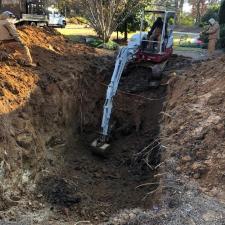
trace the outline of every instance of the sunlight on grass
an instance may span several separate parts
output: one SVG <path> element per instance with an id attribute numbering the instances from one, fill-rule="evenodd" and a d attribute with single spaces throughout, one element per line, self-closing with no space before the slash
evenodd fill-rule
<path id="1" fill-rule="evenodd" d="M 60 28 L 57 29 L 59 32 L 67 37 L 71 40 L 77 42 L 79 42 L 82 38 L 89 37 L 97 37 L 97 35 L 95 31 L 91 28 L 86 28 L 82 26 L 72 25 L 67 25 L 67 27 L 62 29 Z M 114 32 L 111 37 L 112 40 L 117 38 L 117 32 Z M 121 39 L 123 38 L 123 34 L 121 33 L 119 33 L 119 39 Z M 129 38 L 135 33 L 131 33 L 128 35 L 128 39 Z"/>
<path id="2" fill-rule="evenodd" d="M 91 28 L 80 25 L 69 24 L 63 29 L 57 29 L 59 32 L 67 37 L 71 40 L 75 42 L 85 42 L 85 38 L 90 37 L 97 37 L 97 35 L 95 31 Z M 184 41 L 181 43 L 191 43 L 192 39 L 195 38 L 199 34 L 185 33 L 174 32 L 174 49 L 178 50 L 179 51 L 184 51 L 188 49 L 190 51 L 192 51 L 199 52 L 200 50 L 196 48 L 191 46 L 183 47 L 180 46 L 181 42 L 182 35 L 185 35 L 186 37 Z M 111 40 L 113 40 L 117 38 L 117 32 L 114 32 L 111 37 Z M 128 34 L 128 38 L 129 38 L 136 33 L 133 32 Z M 119 33 L 119 39 L 121 39 L 125 36 L 121 33 Z M 139 31 L 135 32 L 138 33 L 138 32 Z"/>

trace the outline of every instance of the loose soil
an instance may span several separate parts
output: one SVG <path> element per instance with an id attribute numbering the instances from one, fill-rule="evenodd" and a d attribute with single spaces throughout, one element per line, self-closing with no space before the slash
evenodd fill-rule
<path id="1" fill-rule="evenodd" d="M 0 148 L 2 192 L 1 196 L 0 215 L 2 219 L 19 220 L 30 218 L 36 224 L 48 223 L 59 224 L 71 223 L 71 221 L 87 220 L 94 224 L 98 224 L 120 210 L 127 208 L 130 209 L 138 207 L 147 209 L 152 207 L 152 201 L 145 195 L 150 191 L 154 190 L 158 185 L 155 168 L 160 162 L 160 141 L 155 141 L 153 145 L 147 146 L 159 136 L 159 122 L 166 94 L 166 85 L 162 86 L 157 89 L 131 94 L 120 90 L 115 101 L 115 107 L 112 120 L 113 128 L 111 136 L 112 142 L 110 153 L 106 159 L 93 155 L 89 145 L 98 135 L 106 89 L 114 66 L 114 53 L 107 51 L 90 48 L 84 45 L 73 44 L 51 29 L 25 27 L 20 30 L 21 37 L 31 50 L 38 68 L 28 68 L 18 65 L 20 56 L 18 52 L 1 63 L 0 75 L 1 83 L 0 91 L 1 117 L 1 143 Z M 151 188 L 147 187 L 137 188 L 141 184 L 150 182 L 155 183 Z"/>
<path id="2" fill-rule="evenodd" d="M 223 180 L 224 168 L 223 166 L 224 162 L 224 115 L 225 111 L 224 98 L 225 98 L 224 91 L 225 82 L 224 75 L 224 68 L 225 58 L 222 56 L 208 62 L 204 62 L 195 66 L 189 71 L 187 71 L 179 77 L 175 77 L 171 80 L 173 91 L 170 96 L 170 100 L 167 108 L 168 116 L 166 119 L 166 128 L 164 134 L 166 137 L 170 137 L 170 145 L 177 149 L 176 157 L 179 161 L 176 169 L 178 173 L 184 174 L 188 177 L 197 181 L 200 185 L 203 192 L 211 196 L 215 196 L 224 202 L 224 178 Z M 179 98 L 179 104 L 176 103 Z M 172 120 L 175 116 L 176 120 Z"/>
<path id="3" fill-rule="evenodd" d="M 111 148 L 109 154 L 106 158 L 94 155 L 88 145 L 98 136 L 105 94 L 114 66 L 115 56 L 113 52 L 91 48 L 84 45 L 71 43 L 53 30 L 30 27 L 23 27 L 19 33 L 31 51 L 38 68 L 26 68 L 17 63 L 20 57 L 19 53 L 9 56 L 2 54 L 0 65 L 0 182 L 0 219 L 11 221 L 3 224 L 73 224 L 80 221 L 89 221 L 83 224 L 132 225 L 143 224 L 164 224 L 168 225 L 187 224 L 208 225 L 223 224 L 225 216 L 224 195 L 224 145 L 224 70 L 225 60 L 223 56 L 212 61 L 193 63 L 191 59 L 174 56 L 170 61 L 164 75 L 166 75 L 157 89 L 146 89 L 146 73 L 138 71 L 124 77 L 115 100 L 112 119 Z M 138 76 L 143 81 L 138 92 L 129 91 L 130 87 L 140 87 L 137 83 Z M 129 88 L 123 86 L 129 82 Z"/>
<path id="4" fill-rule="evenodd" d="M 225 132 L 224 121 L 225 110 L 224 101 L 224 72 L 225 58 L 224 56 L 203 62 L 199 62 L 193 65 L 187 70 L 181 70 L 171 74 L 168 83 L 168 93 L 160 131 L 160 139 L 164 149 L 161 160 L 160 171 L 161 183 L 154 195 L 161 196 L 161 203 L 154 205 L 152 210 L 143 211 L 139 209 L 133 210 L 124 210 L 110 218 L 110 222 L 104 224 L 124 225 L 127 224 L 133 225 L 138 224 L 156 224 L 175 225 L 179 224 L 192 225 L 223 225 L 225 220 L 224 187 L 224 130 Z"/>

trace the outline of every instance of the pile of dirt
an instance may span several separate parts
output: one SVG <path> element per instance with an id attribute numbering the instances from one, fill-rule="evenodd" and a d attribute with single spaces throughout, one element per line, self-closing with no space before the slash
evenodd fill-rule
<path id="1" fill-rule="evenodd" d="M 225 83 L 224 70 L 225 62 L 225 56 L 214 60 L 195 65 L 191 70 L 178 77 L 174 76 L 171 80 L 171 87 L 172 91 L 168 97 L 169 101 L 165 118 L 166 125 L 163 129 L 162 134 L 168 148 L 173 149 L 174 157 L 179 161 L 175 169 L 178 174 L 181 174 L 195 180 L 200 184 L 202 191 L 211 196 L 215 196 L 224 201 L 224 192 L 225 178 L 224 180 L 225 169 L 224 165 L 225 159 L 224 151 L 225 135 L 225 125 L 224 121 L 225 109 L 225 93 L 224 89 Z"/>
<path id="2" fill-rule="evenodd" d="M 99 124 L 100 110 L 98 106 L 102 105 L 103 98 L 105 90 L 105 86 L 99 84 L 107 75 L 111 74 L 111 69 L 113 61 L 113 54 L 106 51 L 89 48 L 83 45 L 77 45 L 69 42 L 60 35 L 49 29 L 45 29 L 30 27 L 23 27 L 20 32 L 22 39 L 29 47 L 35 62 L 38 66 L 35 68 L 29 68 L 21 66 L 17 62 L 17 53 L 8 60 L 0 62 L 0 114 L 1 118 L 0 123 L 0 173 L 1 187 L 3 190 L 0 195 L 1 200 L 0 209 L 0 217 L 13 219 L 18 217 L 19 210 L 15 208 L 14 213 L 11 211 L 15 204 L 19 204 L 22 200 L 23 204 L 19 205 L 23 208 L 32 208 L 29 204 L 28 198 L 32 200 L 37 181 L 47 174 L 57 172 L 62 168 L 63 156 L 65 150 L 70 139 L 81 133 L 84 128 L 90 126 L 95 127 Z"/>
<path id="3" fill-rule="evenodd" d="M 134 94 L 119 91 L 116 98 L 112 121 L 113 129 L 112 135 L 113 141 L 109 158 L 100 158 L 92 154 L 89 145 L 98 135 L 107 85 L 111 77 L 115 61 L 114 53 L 104 50 L 99 50 L 82 45 L 71 43 L 53 30 L 44 28 L 24 27 L 20 32 L 22 39 L 29 47 L 37 67 L 33 68 L 22 67 L 17 63 L 18 55 L 0 63 L 0 77 L 1 81 L 0 92 L 0 117 L 0 177 L 2 190 L 0 194 L 1 203 L 0 212 L 0 218 L 18 221 L 29 218 L 35 224 L 70 224 L 71 221 L 88 220 L 95 224 L 105 221 L 114 213 L 121 209 L 141 207 L 146 209 L 151 207 L 152 203 L 145 194 L 159 186 L 155 176 L 161 155 L 160 142 L 149 145 L 159 136 L 159 126 L 160 114 L 166 94 L 166 87 L 162 86 L 157 90 L 148 90 L 142 93 Z M 152 182 L 155 184 L 151 188 L 147 187 L 137 188 L 140 184 Z"/>
<path id="4" fill-rule="evenodd" d="M 223 225 L 225 220 L 224 184 L 224 176 L 225 172 L 224 165 L 225 158 L 224 158 L 225 128 L 224 118 L 225 112 L 225 79 L 224 75 L 225 69 L 225 56 L 206 62 L 199 62 L 178 74 L 174 73 L 170 76 L 167 100 L 163 114 L 163 121 L 161 125 L 160 138 L 163 148 L 160 170 L 158 176 L 161 177 L 160 185 L 155 191 L 150 192 L 152 197 L 160 196 L 161 202 L 154 201 L 153 210 L 144 211 L 140 209 L 130 210 L 124 210 L 110 218 L 109 222 L 103 224 L 112 225 L 158 224 L 173 225 L 181 224 L 190 225 Z M 145 185 L 151 187 L 152 183 Z"/>

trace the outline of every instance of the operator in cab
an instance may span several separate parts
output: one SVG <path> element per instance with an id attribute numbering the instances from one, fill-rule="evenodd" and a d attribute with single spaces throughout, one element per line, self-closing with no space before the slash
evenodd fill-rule
<path id="1" fill-rule="evenodd" d="M 148 37 L 147 35 L 148 40 L 153 41 L 159 42 L 157 44 L 157 48 L 159 51 L 160 45 L 160 44 L 162 33 L 164 22 L 163 24 L 163 19 L 160 17 L 158 17 L 151 28 L 151 29 L 148 33 Z M 155 43 L 150 43 L 150 46 L 153 46 L 154 44 Z"/>
<path id="2" fill-rule="evenodd" d="M 12 14 L 8 11 L 1 13 L 0 16 L 0 50 L 1 50 L 5 51 L 8 55 L 13 54 L 17 51 L 22 54 L 22 60 L 20 60 L 24 66 L 30 66 L 34 67 L 36 66 L 33 62 L 30 52 L 28 48 L 23 42 L 20 37 L 18 32 L 14 24 L 10 19 L 10 18 Z"/>

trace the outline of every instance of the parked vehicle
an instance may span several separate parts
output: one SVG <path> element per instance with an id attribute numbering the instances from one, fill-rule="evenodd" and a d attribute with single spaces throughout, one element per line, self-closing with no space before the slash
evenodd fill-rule
<path id="1" fill-rule="evenodd" d="M 58 11 L 58 10 L 51 8 L 53 10 L 48 10 L 46 0 L 2 0 L 2 2 L 0 6 L 1 11 L 5 11 L 4 10 L 12 12 L 16 17 L 17 19 L 15 23 L 19 26 L 20 25 L 24 25 L 43 26 L 62 27 L 63 29 L 66 25 L 66 21 L 65 17 L 61 15 Z"/>
<path id="2" fill-rule="evenodd" d="M 51 7 L 49 7 L 48 10 L 48 26 L 57 27 L 65 28 L 66 24 L 66 19 L 63 15 L 62 16 L 58 10 Z"/>

